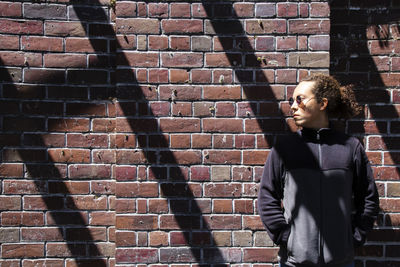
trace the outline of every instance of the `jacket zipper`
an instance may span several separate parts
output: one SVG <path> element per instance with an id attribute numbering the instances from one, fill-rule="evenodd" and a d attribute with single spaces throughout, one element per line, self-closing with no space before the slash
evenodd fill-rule
<path id="1" fill-rule="evenodd" d="M 323 251 L 322 228 L 323 223 L 322 222 L 322 218 L 323 218 L 322 214 L 323 210 L 322 211 L 323 206 L 322 201 L 323 200 L 322 195 L 322 180 L 323 176 L 321 175 L 319 183 L 320 189 L 320 216 L 319 235 L 319 264 L 317 265 L 321 266 L 323 263 Z M 320 130 L 317 131 L 318 151 L 318 158 L 319 168 L 323 167 L 322 166 L 321 147 L 320 134 Z M 322 169 L 320 169 L 321 173 L 322 175 Z"/>

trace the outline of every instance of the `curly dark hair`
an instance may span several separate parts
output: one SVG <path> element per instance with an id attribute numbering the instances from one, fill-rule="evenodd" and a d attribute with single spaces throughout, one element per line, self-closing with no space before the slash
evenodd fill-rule
<path id="1" fill-rule="evenodd" d="M 321 102 L 324 97 L 328 100 L 327 111 L 328 117 L 330 118 L 334 117 L 342 119 L 348 119 L 355 116 L 360 113 L 362 108 L 360 107 L 355 99 L 354 93 L 351 86 L 341 86 L 339 82 L 333 77 L 322 73 L 317 73 L 306 77 L 301 81 L 311 81 L 315 82 L 315 87 L 314 85 L 313 92 L 318 102 Z"/>

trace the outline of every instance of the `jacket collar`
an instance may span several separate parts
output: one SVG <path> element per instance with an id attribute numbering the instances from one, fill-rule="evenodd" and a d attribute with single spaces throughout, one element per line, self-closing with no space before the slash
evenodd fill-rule
<path id="1" fill-rule="evenodd" d="M 309 140 L 316 141 L 323 139 L 330 133 L 333 131 L 332 128 L 328 127 L 330 128 L 311 129 L 313 128 L 302 128 L 299 132 L 300 135 L 304 138 Z"/>

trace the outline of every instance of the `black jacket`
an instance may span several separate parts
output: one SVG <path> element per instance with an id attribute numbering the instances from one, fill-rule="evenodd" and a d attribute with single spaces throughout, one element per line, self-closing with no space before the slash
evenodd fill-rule
<path id="1" fill-rule="evenodd" d="M 260 186 L 258 201 L 258 209 L 261 219 L 271 238 L 275 243 L 280 245 L 280 261 L 290 266 L 332 266 L 345 264 L 351 262 L 354 257 L 354 247 L 361 245 L 365 242 L 365 235 L 371 228 L 379 210 L 379 199 L 371 168 L 364 150 L 358 139 L 343 134 L 330 129 L 313 130 L 308 128 L 296 133 L 280 138 L 271 151 L 265 164 Z"/>

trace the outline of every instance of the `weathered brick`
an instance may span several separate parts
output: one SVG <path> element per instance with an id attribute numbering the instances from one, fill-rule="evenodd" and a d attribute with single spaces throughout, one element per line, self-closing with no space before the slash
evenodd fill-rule
<path id="1" fill-rule="evenodd" d="M 19 49 L 19 37 L 17 36 L 7 35 L 3 35 L 1 36 L 0 37 L 0 46 L 2 50 L 15 50 Z"/>
<path id="2" fill-rule="evenodd" d="M 277 13 L 278 17 L 297 17 L 298 15 L 298 4 L 296 3 L 278 3 L 277 6 Z"/>
<path id="3" fill-rule="evenodd" d="M 328 67 L 329 65 L 329 53 L 324 53 L 320 52 L 322 53 L 290 53 L 289 56 L 289 66 L 292 67 L 302 67 L 321 68 Z"/>
<path id="4" fill-rule="evenodd" d="M 24 4 L 23 7 L 24 17 L 29 18 L 53 19 L 65 19 L 67 14 L 67 10 L 65 5 L 57 5 L 53 4 L 49 5 L 37 4 Z"/>
<path id="5" fill-rule="evenodd" d="M 260 20 L 247 20 L 246 23 L 246 32 L 249 34 L 262 34 L 281 33 L 286 33 L 286 22 L 285 20 L 277 19 L 262 19 Z"/>
<path id="6" fill-rule="evenodd" d="M 44 57 L 44 67 L 83 67 L 83 68 L 87 67 L 87 59 L 85 55 L 73 54 L 45 54 Z"/>
<path id="7" fill-rule="evenodd" d="M 330 21 L 325 19 L 321 20 L 289 20 L 289 24 L 288 33 L 293 34 L 329 34 L 330 25 Z"/>
<path id="8" fill-rule="evenodd" d="M 0 16 L 3 17 L 21 17 L 22 13 L 22 5 L 21 3 L 3 2 L 4 3 L 0 3 Z"/>
<path id="9" fill-rule="evenodd" d="M 44 25 L 45 31 L 44 29 L 45 35 L 69 37 L 69 36 L 74 37 L 82 37 L 86 35 L 86 31 L 85 30 L 86 24 L 78 22 L 56 21 L 46 21 Z"/>
<path id="10" fill-rule="evenodd" d="M 185 34 L 192 33 L 190 34 L 198 33 L 202 33 L 203 31 L 203 24 L 202 20 L 193 19 L 189 20 L 183 19 L 179 19 L 174 20 L 170 19 L 171 20 L 163 20 L 161 24 L 163 33 L 168 34 Z"/>
<path id="11" fill-rule="evenodd" d="M 0 209 L 5 211 L 6 210 L 20 210 L 21 208 L 22 200 L 20 196 L 0 196 L 0 201 L 1 199 L 0 205 Z"/>
<path id="12" fill-rule="evenodd" d="M 0 31 L 1 33 L 22 34 L 43 34 L 43 22 L 39 21 L 26 21 L 12 20 L 0 19 Z"/>
<path id="13" fill-rule="evenodd" d="M 44 255 L 44 245 L 42 244 L 3 244 L 2 247 L 2 258 L 16 258 L 35 257 L 43 257 Z"/>
<path id="14" fill-rule="evenodd" d="M 160 31 L 160 24 L 158 19 L 130 18 L 123 19 L 121 18 L 122 19 L 117 19 L 116 22 L 117 33 L 124 34 L 158 34 Z"/>

